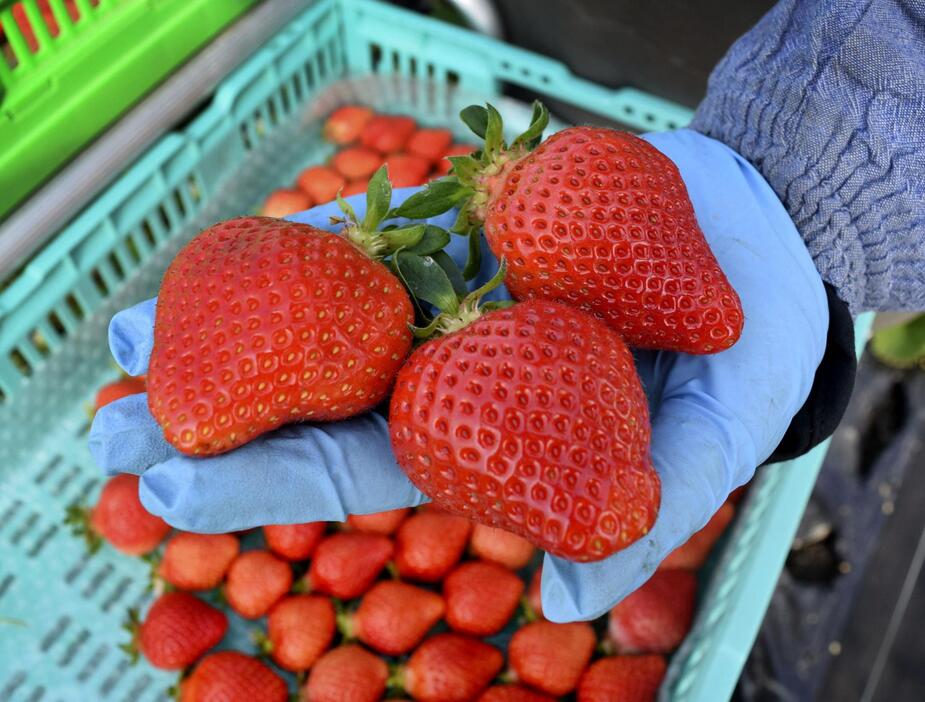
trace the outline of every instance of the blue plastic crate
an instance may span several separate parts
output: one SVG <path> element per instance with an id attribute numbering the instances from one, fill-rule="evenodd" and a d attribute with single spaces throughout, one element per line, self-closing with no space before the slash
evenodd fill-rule
<path id="1" fill-rule="evenodd" d="M 126 638 L 119 628 L 126 608 L 146 601 L 147 567 L 105 549 L 89 558 L 61 524 L 65 506 L 94 497 L 102 480 L 85 447 L 89 422 L 85 408 L 98 386 L 117 375 L 105 344 L 107 322 L 115 311 L 154 294 L 163 271 L 178 248 L 199 230 L 214 222 L 252 210 L 269 191 L 291 180 L 304 165 L 321 160 L 331 151 L 320 135 L 320 119 L 341 103 L 360 100 L 386 111 L 409 113 L 425 124 L 456 126 L 459 107 L 488 98 L 497 101 L 505 83 L 522 86 L 642 129 L 668 129 L 687 123 L 689 110 L 632 89 L 611 90 L 575 77 L 560 63 L 372 0 L 321 0 L 225 80 L 206 109 L 182 131 L 165 136 L 0 290 L 0 661 L 0 701 L 160 700 L 173 677 L 144 666 L 130 667 L 117 647 Z M 761 469 L 704 590 L 696 623 L 686 645 L 673 657 L 663 698 L 715 702 L 728 698 L 755 636 L 824 454 L 823 446 L 797 461 Z M 527 115 L 517 104 L 502 104 L 511 129 L 524 126 Z M 229 638 L 243 643 L 246 629 L 239 621 Z"/>

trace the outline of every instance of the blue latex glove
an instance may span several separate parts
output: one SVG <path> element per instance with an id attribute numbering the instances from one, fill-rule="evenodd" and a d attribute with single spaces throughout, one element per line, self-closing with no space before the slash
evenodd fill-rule
<path id="1" fill-rule="evenodd" d="M 749 480 L 760 463 L 772 452 L 807 396 L 824 350 L 829 316 L 822 282 L 796 229 L 769 186 L 751 166 L 724 145 L 688 130 L 646 136 L 679 166 L 706 238 L 743 302 L 746 320 L 742 337 L 731 350 L 712 356 L 694 356 L 665 352 L 642 352 L 637 355 L 638 369 L 649 399 L 653 425 L 652 456 L 662 482 L 662 506 L 653 531 L 629 548 L 597 564 L 577 564 L 546 556 L 542 586 L 544 614 L 555 622 L 597 617 L 644 582 L 663 558 L 704 525 L 733 489 Z M 141 395 L 118 401 L 98 412 L 91 434 L 91 450 L 106 472 L 131 471 L 141 474 L 141 499 L 147 508 L 180 528 L 201 531 L 231 531 L 260 524 L 343 519 L 345 515 L 418 504 L 426 500 L 406 479 L 393 460 L 384 419 L 374 414 L 331 425 L 295 425 L 276 431 L 230 453 L 205 460 L 182 457 L 165 443 Z M 154 306 L 151 300 L 114 317 L 109 340 L 117 361 L 132 375 L 145 371 L 151 346 Z M 293 218 L 324 227 L 333 208 L 325 205 Z M 492 266 L 487 262 L 480 278 L 490 275 Z M 458 240 L 453 256 L 464 255 Z"/>

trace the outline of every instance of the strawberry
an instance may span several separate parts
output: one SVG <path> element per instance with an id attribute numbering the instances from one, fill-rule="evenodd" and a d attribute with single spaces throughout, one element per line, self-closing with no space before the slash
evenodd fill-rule
<path id="1" fill-rule="evenodd" d="M 451 132 L 446 129 L 423 128 L 414 132 L 405 145 L 405 150 L 410 154 L 421 157 L 431 163 L 435 163 L 445 155 L 451 147 L 453 137 Z"/>
<path id="2" fill-rule="evenodd" d="M 413 483 L 448 512 L 516 533 L 549 553 L 575 561 L 598 561 L 629 545 L 648 532 L 657 514 L 661 486 L 649 458 L 649 426 L 647 402 L 627 346 L 611 328 L 582 311 L 558 303 L 533 300 L 488 313 L 462 329 L 420 345 L 400 371 L 392 397 L 389 424 L 395 458 Z"/>
<path id="3" fill-rule="evenodd" d="M 278 556 L 289 561 L 301 561 L 309 558 L 323 537 L 327 526 L 325 522 L 309 522 L 311 523 L 280 525 L 268 525 L 263 527 L 263 534 L 268 549 Z"/>
<path id="4" fill-rule="evenodd" d="M 446 620 L 448 625 L 457 632 L 480 637 L 492 636 L 502 630 L 515 612 L 524 590 L 524 583 L 517 575 L 500 565 L 484 561 L 472 561 L 460 565 L 443 582 L 443 593 L 446 604 Z"/>
<path id="5" fill-rule="evenodd" d="M 489 685 L 503 666 L 503 657 L 500 651 L 488 644 L 473 638 L 452 633 L 442 633 L 429 638 L 416 649 L 404 667 L 397 671 L 396 678 L 407 693 L 419 702 L 463 702 L 474 699 Z"/>
<path id="6" fill-rule="evenodd" d="M 744 497 L 747 492 L 748 488 L 748 484 L 744 484 L 732 491 L 727 499 L 727 501 L 731 503 L 735 506 L 739 504 Z"/>
<path id="7" fill-rule="evenodd" d="M 268 667 L 256 659 L 236 651 L 222 651 L 208 655 L 199 663 L 188 678 L 182 683 L 181 702 L 235 702 L 239 701 L 256 702 L 288 702 L 288 689 L 284 680 Z"/>
<path id="8" fill-rule="evenodd" d="M 434 167 L 436 175 L 441 176 L 447 175 L 452 167 L 452 163 L 448 157 L 464 156 L 468 156 L 478 149 L 475 146 L 463 144 L 454 144 L 449 147 L 440 160 L 436 163 Z"/>
<path id="9" fill-rule="evenodd" d="M 260 214 L 267 217 L 282 218 L 311 208 L 314 203 L 304 191 L 292 189 L 279 189 L 272 192 L 264 202 L 260 209 Z"/>
<path id="10" fill-rule="evenodd" d="M 530 542 L 519 536 L 503 529 L 499 529 L 482 524 L 476 524 L 473 529 L 470 544 L 470 551 L 475 557 L 494 562 L 513 570 L 518 570 L 524 567 L 530 562 L 535 550 Z"/>
<path id="11" fill-rule="evenodd" d="M 542 565 L 532 575 L 523 603 L 527 620 L 532 621 L 539 619 L 544 619 L 541 595 Z"/>
<path id="12" fill-rule="evenodd" d="M 674 550 L 660 565 L 660 569 L 681 569 L 696 570 L 701 567 L 709 555 L 713 547 L 733 518 L 735 510 L 731 502 L 726 501 L 703 528 L 694 534 L 682 545 Z"/>
<path id="13" fill-rule="evenodd" d="M 144 377 L 125 377 L 105 385 L 99 389 L 96 395 L 94 405 L 97 411 L 110 403 L 127 396 L 145 392 L 146 387 Z"/>
<path id="14" fill-rule="evenodd" d="M 346 185 L 346 181 L 344 177 L 330 167 L 320 165 L 308 168 L 302 171 L 298 177 L 297 182 L 299 189 L 306 193 L 315 204 L 323 204 L 334 200 L 336 196 Z"/>
<path id="15" fill-rule="evenodd" d="M 396 535 L 395 564 L 401 577 L 424 582 L 438 582 L 449 572 L 461 558 L 466 546 L 472 527 L 469 521 L 441 512 L 431 510 L 414 514 L 401 525 Z"/>
<path id="16" fill-rule="evenodd" d="M 609 638 L 617 653 L 669 653 L 679 646 L 691 627 L 695 607 L 696 587 L 696 578 L 691 572 L 683 570 L 660 570 L 655 572 L 649 580 L 612 609 L 609 616 L 608 633 Z"/>
<path id="17" fill-rule="evenodd" d="M 683 181 L 675 164 L 649 143 L 629 133 L 599 127 L 572 127 L 556 133 L 535 147 L 548 120 L 548 111 L 536 102 L 533 124 L 508 147 L 503 143 L 501 117 L 494 108 L 469 107 L 462 116 L 486 141 L 480 155 L 458 161 L 454 173 L 461 187 L 476 191 L 462 206 L 459 229 L 475 232 L 482 225 L 492 252 L 508 261 L 506 284 L 514 298 L 556 300 L 578 306 L 606 321 L 632 346 L 703 354 L 720 352 L 732 346 L 740 336 L 744 320 L 741 304 L 701 232 Z"/>
<path id="18" fill-rule="evenodd" d="M 299 672 L 309 669 L 330 645 L 336 629 L 334 607 L 329 598 L 312 595 L 300 594 L 285 597 L 276 603 L 269 612 L 267 620 L 267 635 L 263 645 L 263 650 L 271 655 L 274 662 L 282 668 L 294 672 Z"/>
<path id="19" fill-rule="evenodd" d="M 75 535 L 83 536 L 91 553 L 96 551 L 104 540 L 124 554 L 135 556 L 147 554 L 156 548 L 172 528 L 161 518 L 151 514 L 143 507 L 138 496 L 139 477 L 131 474 L 120 474 L 109 479 L 104 486 L 94 508 L 75 506 L 68 508 L 66 522 L 71 525 Z"/>
<path id="20" fill-rule="evenodd" d="M 327 140 L 339 145 L 343 145 L 352 143 L 359 139 L 361 133 L 366 124 L 373 118 L 374 112 L 370 108 L 353 105 L 348 105 L 336 109 L 327 119 L 323 128 L 324 135 Z"/>
<path id="21" fill-rule="evenodd" d="M 361 133 L 360 140 L 363 146 L 385 154 L 400 152 L 416 129 L 416 123 L 412 118 L 405 116 L 383 115 L 376 115 L 365 125 Z"/>
<path id="22" fill-rule="evenodd" d="M 183 248 L 168 268 L 160 288 L 148 380 L 149 407 L 171 445 L 190 456 L 223 453 L 289 421 L 335 421 L 366 411 L 381 402 L 411 346 L 412 303 L 398 278 L 381 263 L 365 255 L 361 247 L 380 256 L 415 227 L 376 233 L 377 213 L 384 216 L 391 194 L 383 168 L 377 176 L 379 205 L 361 224 L 351 212 L 342 236 L 301 224 L 251 216 L 220 223 L 202 232 Z"/>
<path id="23" fill-rule="evenodd" d="M 577 694 L 577 702 L 654 702 L 659 688 L 666 672 L 666 661 L 661 655 L 642 655 L 640 656 L 613 656 L 600 659 L 587 668 L 579 683 Z"/>
<path id="24" fill-rule="evenodd" d="M 190 593 L 176 591 L 163 594 L 151 606 L 144 621 L 139 624 L 134 613 L 130 613 L 131 620 L 128 627 L 133 634 L 132 642 L 124 647 L 134 658 L 140 651 L 153 667 L 170 670 L 179 670 L 191 665 L 207 651 L 219 643 L 227 632 L 228 622 L 225 614 Z"/>
<path id="25" fill-rule="evenodd" d="M 391 181 L 395 187 L 404 187 L 420 185 L 424 183 L 430 170 L 430 163 L 424 158 L 410 154 L 393 154 L 386 157 L 385 162 Z"/>
<path id="26" fill-rule="evenodd" d="M 265 615 L 275 603 L 289 591 L 292 585 L 292 574 L 289 564 L 264 550 L 251 550 L 240 554 L 232 563 L 226 576 L 225 595 L 228 604 L 241 616 L 247 619 L 256 619 Z"/>
<path id="27" fill-rule="evenodd" d="M 408 652 L 418 644 L 432 627 L 443 617 L 445 610 L 444 600 L 438 594 L 400 581 L 385 580 L 375 584 L 363 597 L 360 605 L 354 613 L 343 615 L 340 619 L 341 629 L 348 639 L 356 638 L 377 651 L 387 655 L 398 655 Z"/>
<path id="28" fill-rule="evenodd" d="M 367 192 L 369 185 L 369 179 L 363 178 L 349 181 L 343 189 L 341 193 L 342 197 L 348 197 L 357 194 Z"/>
<path id="29" fill-rule="evenodd" d="M 494 686 L 485 691 L 478 699 L 478 702 L 555 702 L 553 698 L 518 685 L 508 685 L 502 685 Z"/>
<path id="30" fill-rule="evenodd" d="M 240 546 L 238 539 L 232 534 L 202 534 L 182 532 L 173 536 L 167 543 L 157 571 L 159 576 L 168 583 L 182 590 L 194 591 L 207 590 L 217 587 L 221 583 L 232 563 L 239 554 Z"/>
<path id="31" fill-rule="evenodd" d="M 359 645 L 352 644 L 336 648 L 328 652 L 318 660 L 312 668 L 302 694 L 303 702 L 376 702 L 381 699 L 385 691 L 388 678 L 388 668 L 385 662 Z"/>
<path id="32" fill-rule="evenodd" d="M 338 152 L 332 157 L 331 164 L 334 169 L 345 178 L 349 180 L 355 180 L 369 178 L 383 163 L 383 157 L 374 150 L 363 147 L 351 147 Z"/>
<path id="33" fill-rule="evenodd" d="M 349 515 L 346 524 L 353 530 L 387 536 L 391 536 L 409 514 L 410 508 L 400 508 L 381 512 L 363 515 Z"/>
<path id="34" fill-rule="evenodd" d="M 539 690 L 554 696 L 562 696 L 574 690 L 593 653 L 596 643 L 595 631 L 586 621 L 563 624 L 544 621 L 538 621 L 526 625 L 514 633 L 508 648 L 508 658 L 518 680 Z"/>
<path id="35" fill-rule="evenodd" d="M 366 592 L 392 557 L 393 551 L 392 541 L 385 536 L 356 532 L 342 532 L 331 535 L 320 543 L 315 552 L 309 571 L 305 577 L 306 588 L 311 591 L 323 592 L 344 600 L 356 598 Z"/>

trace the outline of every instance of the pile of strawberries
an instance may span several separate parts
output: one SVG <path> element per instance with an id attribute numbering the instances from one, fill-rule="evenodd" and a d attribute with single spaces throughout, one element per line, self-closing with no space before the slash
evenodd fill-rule
<path id="1" fill-rule="evenodd" d="M 338 193 L 345 197 L 367 191 L 370 177 L 384 164 L 393 187 L 417 186 L 448 173 L 451 167 L 450 157 L 469 154 L 478 147 L 453 143 L 453 134 L 447 129 L 421 127 L 409 116 L 378 114 L 366 106 L 346 105 L 334 111 L 324 123 L 325 138 L 339 147 L 327 164 L 310 166 L 300 173 L 293 187 L 273 191 L 261 206 L 261 213 L 266 216 L 284 217 L 333 200 Z"/>
<path id="2" fill-rule="evenodd" d="M 733 501 L 725 503 L 703 530 L 674 552 L 644 586 L 597 621 L 560 624 L 544 620 L 540 598 L 540 553 L 522 537 L 428 507 L 351 516 L 344 522 L 268 526 L 245 534 L 174 533 L 164 521 L 146 512 L 138 499 L 138 477 L 121 474 L 107 481 L 96 505 L 83 511 L 85 535 L 97 544 L 104 541 L 125 554 L 145 557 L 153 564 L 156 598 L 143 617 L 131 617 L 132 640 L 125 648 L 157 668 L 182 671 L 178 689 L 181 702 L 224 700 L 286 702 L 291 684 L 298 686 L 300 699 L 309 702 L 360 702 L 405 697 L 426 702 L 540 702 L 572 695 L 580 702 L 653 700 L 666 671 L 666 657 L 682 643 L 694 615 L 698 570 L 734 515 Z M 261 623 L 248 651 L 214 650 L 226 636 L 229 614 Z M 144 388 L 142 379 L 130 378 L 105 386 L 98 395 L 97 406 Z"/>

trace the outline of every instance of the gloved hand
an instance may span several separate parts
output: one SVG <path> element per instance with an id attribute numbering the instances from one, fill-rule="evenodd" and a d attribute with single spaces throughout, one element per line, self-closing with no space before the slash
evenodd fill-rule
<path id="1" fill-rule="evenodd" d="M 796 229 L 770 187 L 750 165 L 722 144 L 687 129 L 645 137 L 678 165 L 707 240 L 742 301 L 746 317 L 743 334 L 732 350 L 703 357 L 651 351 L 637 353 L 637 366 L 651 406 L 653 462 L 662 480 L 662 506 L 652 531 L 630 547 L 599 563 L 577 564 L 546 556 L 542 585 L 544 614 L 555 622 L 597 617 L 644 582 L 664 557 L 704 525 L 733 489 L 749 480 L 760 463 L 772 452 L 807 396 L 825 347 L 829 313 L 822 282 Z M 345 515 L 419 504 L 426 500 L 406 479 L 392 457 L 385 420 L 375 414 L 327 425 L 291 425 L 225 455 L 194 460 L 177 454 L 164 440 L 141 395 L 116 402 L 98 412 L 91 433 L 91 451 L 106 472 L 131 471 L 141 474 L 141 498 L 146 507 L 179 528 L 200 531 L 229 531 L 262 524 L 343 519 Z M 149 300 L 114 317 L 109 342 L 117 361 L 131 375 L 145 372 L 152 341 L 154 302 Z M 292 218 L 325 227 L 333 208 L 325 205 Z M 464 256 L 462 241 L 455 240 L 454 258 Z M 494 272 L 486 262 L 480 280 Z M 435 223 L 448 226 L 448 216 Z"/>

